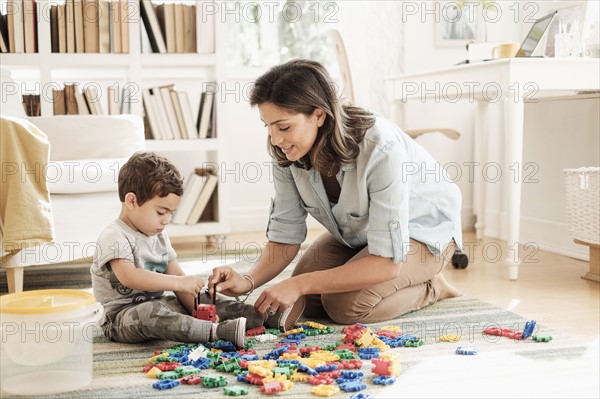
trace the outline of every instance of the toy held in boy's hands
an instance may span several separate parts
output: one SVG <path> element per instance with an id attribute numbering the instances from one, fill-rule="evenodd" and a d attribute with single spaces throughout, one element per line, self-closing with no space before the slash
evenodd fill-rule
<path id="1" fill-rule="evenodd" d="M 213 322 L 218 322 L 218 317 L 216 311 L 216 283 L 213 292 L 213 304 L 200 304 L 200 293 L 198 293 L 197 298 L 194 299 L 194 304 L 193 317 L 197 319 L 205 320 Z"/>

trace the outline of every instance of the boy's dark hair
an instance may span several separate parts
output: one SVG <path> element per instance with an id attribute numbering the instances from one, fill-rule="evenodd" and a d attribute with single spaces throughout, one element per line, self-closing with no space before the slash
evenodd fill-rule
<path id="1" fill-rule="evenodd" d="M 126 194 L 132 191 L 136 196 L 139 207 L 156 196 L 165 197 L 172 193 L 181 196 L 183 192 L 183 181 L 179 172 L 175 166 L 167 159 L 154 153 L 150 152 L 139 151 L 132 155 L 119 172 L 118 181 L 118 188 L 120 201 L 124 203 Z"/>

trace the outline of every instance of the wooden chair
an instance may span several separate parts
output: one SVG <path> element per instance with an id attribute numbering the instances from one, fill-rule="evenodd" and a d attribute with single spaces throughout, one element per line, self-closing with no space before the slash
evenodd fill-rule
<path id="1" fill-rule="evenodd" d="M 343 93 L 351 102 L 355 103 L 355 96 L 351 72 L 345 46 L 340 32 L 336 30 L 330 30 L 326 33 L 333 44 L 343 85 Z M 435 127 L 431 128 L 411 129 L 403 129 L 404 132 L 414 139 L 424 134 L 435 133 L 440 133 L 454 140 L 458 140 L 461 136 L 459 132 L 453 129 L 444 127 Z M 452 258 L 452 265 L 456 268 L 463 269 L 467 267 L 469 261 L 467 256 L 457 249 Z"/>

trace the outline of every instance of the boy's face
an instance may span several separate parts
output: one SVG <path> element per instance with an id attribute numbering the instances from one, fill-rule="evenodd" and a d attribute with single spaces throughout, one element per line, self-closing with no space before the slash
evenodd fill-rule
<path id="1" fill-rule="evenodd" d="M 132 227 L 146 235 L 151 236 L 161 233 L 170 222 L 173 215 L 182 197 L 172 193 L 164 197 L 156 196 L 139 206 L 136 201 L 130 202 L 126 199 L 126 204 L 128 211 L 127 218 Z"/>

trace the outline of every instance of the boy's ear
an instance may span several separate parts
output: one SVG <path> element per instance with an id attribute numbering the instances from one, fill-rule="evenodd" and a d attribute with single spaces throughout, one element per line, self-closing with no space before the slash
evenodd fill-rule
<path id="1" fill-rule="evenodd" d="M 124 203 L 130 210 L 133 209 L 136 205 L 137 207 L 137 199 L 136 195 L 132 192 L 130 192 L 125 195 L 125 198 Z"/>

